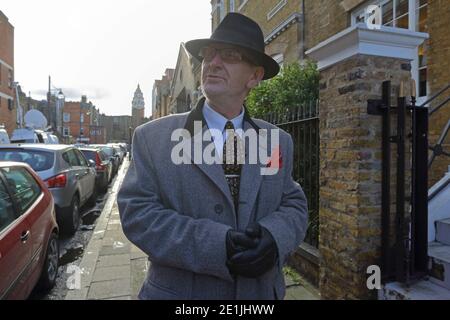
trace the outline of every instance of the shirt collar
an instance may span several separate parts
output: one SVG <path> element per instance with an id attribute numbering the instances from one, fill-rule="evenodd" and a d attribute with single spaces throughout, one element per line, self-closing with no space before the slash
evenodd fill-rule
<path id="1" fill-rule="evenodd" d="M 209 129 L 215 129 L 223 132 L 225 125 L 228 120 L 222 115 L 211 108 L 205 100 L 204 104 L 203 113 L 204 118 L 207 123 Z M 244 108 L 242 107 L 240 114 L 236 117 L 230 120 L 233 123 L 235 130 L 239 129 L 243 130 Z"/>

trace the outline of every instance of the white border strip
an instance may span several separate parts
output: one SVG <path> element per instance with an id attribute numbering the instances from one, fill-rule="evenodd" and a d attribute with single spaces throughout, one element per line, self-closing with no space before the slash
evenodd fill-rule
<path id="1" fill-rule="evenodd" d="M 272 31 L 264 40 L 266 45 L 272 41 L 288 27 L 292 23 L 299 21 L 302 19 L 302 14 L 296 13 L 294 13 L 290 16 Z"/>
<path id="2" fill-rule="evenodd" d="M 12 70 L 13 70 L 13 67 L 12 67 L 8 64 L 2 60 L 0 58 L 0 64 L 2 64 L 6 66 L 8 68 Z"/>
<path id="3" fill-rule="evenodd" d="M 240 12 L 243 7 L 247 4 L 248 0 L 244 0 L 244 2 L 240 4 L 240 6 L 238 8 L 238 12 Z"/>
<path id="4" fill-rule="evenodd" d="M 269 20 L 274 16 L 287 4 L 287 0 L 283 0 L 279 2 L 275 7 L 271 9 L 267 15 L 267 20 Z"/>
<path id="5" fill-rule="evenodd" d="M 13 97 L 8 95 L 1 92 L 0 93 L 0 97 L 7 99 L 15 100 L 14 99 Z"/>

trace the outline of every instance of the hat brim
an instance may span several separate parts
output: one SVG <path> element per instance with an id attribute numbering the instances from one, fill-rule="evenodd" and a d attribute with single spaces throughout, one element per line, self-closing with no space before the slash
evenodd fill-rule
<path id="1" fill-rule="evenodd" d="M 266 80 L 272 78 L 278 74 L 280 69 L 279 64 L 271 57 L 265 54 L 248 47 L 237 44 L 231 41 L 227 41 L 207 39 L 195 39 L 185 43 L 185 47 L 191 55 L 192 55 L 200 61 L 204 60 L 199 55 L 200 50 L 204 47 L 212 43 L 219 43 L 232 45 L 243 48 L 249 51 L 255 58 L 256 62 L 264 68 L 264 75 L 263 80 Z"/>

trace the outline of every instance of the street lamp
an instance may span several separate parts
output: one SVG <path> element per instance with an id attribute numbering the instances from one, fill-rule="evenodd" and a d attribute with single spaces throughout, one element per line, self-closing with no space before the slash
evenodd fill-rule
<path id="1" fill-rule="evenodd" d="M 48 120 L 51 127 L 54 128 L 56 127 L 56 131 L 62 136 L 63 135 L 62 124 L 62 110 L 64 105 L 64 101 L 65 97 L 63 93 L 61 88 L 57 88 L 52 85 L 51 81 L 51 77 L 49 75 L 48 91 L 47 95 L 48 105 Z M 56 98 L 55 115 L 56 120 L 53 119 L 53 114 L 51 108 L 51 97 L 53 96 Z"/>

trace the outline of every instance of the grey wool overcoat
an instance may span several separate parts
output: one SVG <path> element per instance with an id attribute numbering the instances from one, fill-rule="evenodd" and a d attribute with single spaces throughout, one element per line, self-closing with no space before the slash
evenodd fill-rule
<path id="1" fill-rule="evenodd" d="M 139 299 L 212 299 L 219 300 L 246 299 L 283 299 L 285 295 L 285 286 L 282 268 L 289 254 L 295 250 L 304 239 L 308 221 L 307 201 L 299 184 L 292 180 L 293 154 L 293 143 L 290 135 L 280 129 L 278 146 L 272 146 L 270 135 L 275 126 L 264 121 L 250 118 L 246 110 L 244 116 L 244 131 L 251 129 L 257 132 L 265 132 L 267 150 L 277 147 L 280 152 L 280 169 L 274 175 L 261 175 L 261 169 L 271 164 L 250 164 L 249 153 L 257 151 L 245 144 L 245 163 L 242 168 L 241 175 L 238 212 L 234 209 L 232 197 L 220 163 L 209 164 L 194 162 L 194 152 L 185 152 L 189 161 L 177 165 L 173 160 L 172 150 L 181 140 L 172 141 L 172 133 L 178 128 L 190 133 L 186 141 L 194 148 L 196 134 L 202 134 L 208 129 L 202 114 L 203 98 L 192 111 L 156 119 L 137 128 L 134 133 L 132 147 L 132 159 L 118 195 L 118 203 L 123 231 L 130 241 L 146 253 L 150 261 L 150 267 L 145 281 L 139 295 Z M 251 221 L 257 221 L 270 232 L 276 243 L 279 255 L 277 265 L 257 279 L 231 275 L 226 265 L 226 234 L 229 229 L 244 230 Z M 194 121 L 202 121 L 199 132 L 194 132 Z M 202 148 L 206 148 L 212 141 L 202 141 Z"/>

